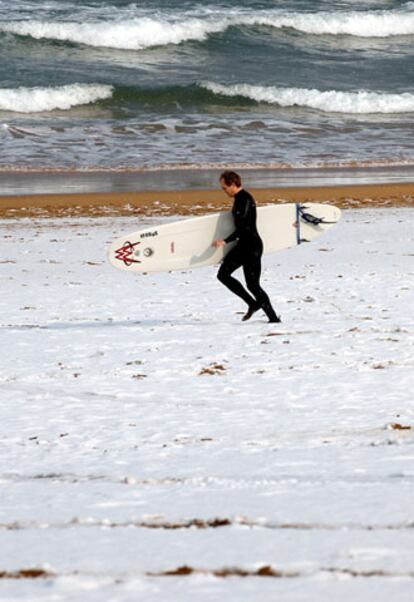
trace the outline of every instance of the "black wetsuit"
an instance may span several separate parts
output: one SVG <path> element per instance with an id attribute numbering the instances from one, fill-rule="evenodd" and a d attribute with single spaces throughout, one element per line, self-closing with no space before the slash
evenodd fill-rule
<path id="1" fill-rule="evenodd" d="M 256 205 L 252 196 L 246 191 L 242 189 L 235 196 L 232 210 L 235 226 L 234 232 L 225 239 L 226 244 L 236 240 L 238 242 L 226 255 L 217 274 L 218 279 L 234 293 L 244 300 L 253 311 L 263 308 L 270 321 L 277 321 L 277 317 L 271 305 L 268 295 L 260 286 L 261 266 L 261 258 L 263 251 L 263 243 L 257 230 L 256 222 L 257 218 Z M 243 267 L 246 284 L 248 291 L 244 288 L 242 284 L 231 275 L 238 267 Z"/>

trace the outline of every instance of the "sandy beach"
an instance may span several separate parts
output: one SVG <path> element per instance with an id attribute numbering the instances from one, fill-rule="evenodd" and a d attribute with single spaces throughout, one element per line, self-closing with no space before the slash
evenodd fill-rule
<path id="1" fill-rule="evenodd" d="M 103 190 L 91 177 L 86 186 L 69 173 L 61 181 L 89 189 L 70 193 L 50 179 L 56 193 L 8 194 L 0 197 L 2 299 L 0 329 L 7 353 L 0 370 L 0 419 L 4 427 L 0 473 L 5 492 L 0 521 L 0 599 L 68 602 L 135 601 L 138 591 L 146 602 L 215 601 L 224 596 L 231 602 L 280 597 L 291 602 L 303 602 L 305 595 L 321 602 L 363 600 L 410 602 L 414 577 L 411 504 L 413 487 L 410 453 L 413 443 L 413 411 L 409 393 L 412 381 L 412 229 L 414 182 L 262 187 L 251 177 L 244 180 L 259 204 L 316 201 L 334 204 L 346 210 L 339 224 L 315 243 L 263 257 L 263 281 L 283 319 L 281 325 L 269 325 L 263 314 L 242 325 L 243 307 L 216 281 L 216 267 L 157 274 L 126 274 L 107 265 L 106 252 L 111 239 L 135 228 L 163 222 L 163 216 L 192 215 L 229 209 L 232 203 L 214 184 L 198 189 L 187 172 L 182 191 L 155 173 L 148 175 L 147 190 Z M 126 176 L 116 186 L 132 184 Z"/>
<path id="2" fill-rule="evenodd" d="M 121 602 L 200 602 L 268 600 L 341 602 L 369 600 L 411 602 L 414 576 L 413 475 L 414 414 L 411 393 L 413 378 L 413 208 L 346 209 L 339 224 L 313 243 L 263 257 L 263 282 L 283 320 L 281 324 L 268 324 L 263 313 L 245 324 L 240 321 L 244 306 L 216 281 L 216 267 L 156 274 L 129 274 L 107 265 L 106 250 L 110 240 L 131 228 L 131 217 L 75 217 L 0 220 L 4 235 L 0 242 L 1 269 L 0 330 L 4 351 L 0 371 L 0 474 L 3 487 L 0 517 L 0 598 L 9 602 L 101 602 L 106 599 Z M 160 217 L 136 217 L 136 225 L 161 223 Z"/>
<path id="3" fill-rule="evenodd" d="M 231 203 L 218 188 L 208 187 L 200 189 L 194 187 L 190 180 L 188 187 L 181 189 L 165 189 L 136 191 L 124 190 L 105 192 L 101 191 L 40 193 L 24 194 L 7 194 L 0 196 L 0 214 L 1 218 L 40 216 L 50 217 L 69 216 L 124 216 L 134 214 L 151 216 L 194 215 L 230 209 Z M 411 207 L 414 203 L 414 182 L 400 183 L 356 184 L 312 186 L 294 186 L 274 187 L 246 186 L 253 194 L 258 204 L 293 202 L 326 202 L 342 208 Z M 154 172 L 152 179 L 152 187 L 156 186 L 158 174 Z M 74 175 L 67 174 L 66 179 L 69 188 Z"/>

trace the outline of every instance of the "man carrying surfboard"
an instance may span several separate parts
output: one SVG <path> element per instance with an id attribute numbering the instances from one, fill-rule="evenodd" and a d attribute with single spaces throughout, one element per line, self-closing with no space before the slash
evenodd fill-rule
<path id="1" fill-rule="evenodd" d="M 261 259 L 263 252 L 263 243 L 258 232 L 256 223 L 257 219 L 256 204 L 251 194 L 242 188 L 241 177 L 236 172 L 226 171 L 221 174 L 219 180 L 222 190 L 230 197 L 234 199 L 232 210 L 235 226 L 235 231 L 225 239 L 217 239 L 211 245 L 216 248 L 224 246 L 230 242 L 237 241 L 236 245 L 225 255 L 217 275 L 218 279 L 232 292 L 244 300 L 248 304 L 248 309 L 241 320 L 248 321 L 260 308 L 264 311 L 270 322 L 281 322 L 280 317 L 275 313 L 268 296 L 260 285 L 261 267 Z M 232 274 L 239 267 L 243 268 L 247 291 L 243 286 Z"/>

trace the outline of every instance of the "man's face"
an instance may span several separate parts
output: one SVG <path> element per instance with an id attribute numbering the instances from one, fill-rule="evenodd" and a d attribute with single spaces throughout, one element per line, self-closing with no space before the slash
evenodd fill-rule
<path id="1" fill-rule="evenodd" d="M 220 185 L 222 189 L 226 194 L 226 195 L 230 197 L 234 197 L 238 190 L 238 187 L 233 183 L 229 185 L 226 184 L 224 179 L 220 179 Z"/>

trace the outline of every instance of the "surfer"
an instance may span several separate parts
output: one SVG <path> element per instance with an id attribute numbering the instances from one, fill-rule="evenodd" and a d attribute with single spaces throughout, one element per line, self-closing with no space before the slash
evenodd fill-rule
<path id="1" fill-rule="evenodd" d="M 226 171 L 221 174 L 219 180 L 222 190 L 230 197 L 234 199 L 232 211 L 236 230 L 225 239 L 217 239 L 211 245 L 216 248 L 224 246 L 229 242 L 237 241 L 237 243 L 224 258 L 216 277 L 235 294 L 244 300 L 249 308 L 241 320 L 249 320 L 260 308 L 264 311 L 270 322 L 281 322 L 280 317 L 276 315 L 269 298 L 265 291 L 260 287 L 261 265 L 261 258 L 263 251 L 263 243 L 257 230 L 256 221 L 256 204 L 251 194 L 242 188 L 240 175 L 232 171 Z M 242 266 L 248 292 L 243 286 L 231 273 Z"/>

